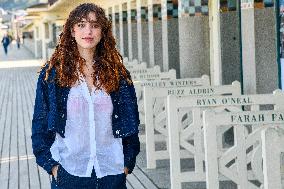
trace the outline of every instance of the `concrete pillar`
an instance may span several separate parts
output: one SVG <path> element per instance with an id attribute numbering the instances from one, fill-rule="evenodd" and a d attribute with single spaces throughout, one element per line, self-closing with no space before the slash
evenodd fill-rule
<path id="1" fill-rule="evenodd" d="M 141 17 L 141 0 L 137 0 L 136 4 L 137 16 L 137 38 L 138 54 L 138 60 L 141 61 L 143 60 L 142 55 L 142 32 Z"/>
<path id="2" fill-rule="evenodd" d="M 162 41 L 163 63 L 163 71 L 167 71 L 169 70 L 169 66 L 168 47 L 168 22 L 167 5 L 167 1 L 169 0 L 162 0 L 161 3 L 162 25 Z"/>
<path id="3" fill-rule="evenodd" d="M 120 34 L 119 39 L 120 37 L 120 52 L 122 56 L 126 56 L 124 55 L 124 51 L 123 36 L 123 12 L 122 5 L 120 2 L 119 7 L 119 20 Z"/>
<path id="4" fill-rule="evenodd" d="M 131 1 L 130 6 L 130 14 L 131 12 L 130 19 L 131 35 L 132 51 L 132 58 L 134 59 L 138 59 L 138 32 L 137 27 L 138 29 L 137 22 L 137 2 L 135 1 Z"/>
<path id="5" fill-rule="evenodd" d="M 114 4 L 111 8 L 111 13 L 108 13 L 112 15 L 112 21 L 111 19 L 112 23 L 112 30 L 114 38 L 117 38 L 116 33 L 116 31 L 115 18 L 116 20 L 115 15 L 115 6 Z"/>
<path id="6" fill-rule="evenodd" d="M 109 11 L 110 8 L 106 8 L 105 10 L 104 8 L 105 14 L 105 16 L 109 19 L 110 19 L 109 14 L 110 14 Z"/>
<path id="7" fill-rule="evenodd" d="M 116 44 L 118 49 L 121 51 L 120 42 L 121 42 L 120 35 L 120 16 L 119 5 L 115 5 L 114 8 L 115 22 L 113 26 L 115 27 Z"/>
<path id="8" fill-rule="evenodd" d="M 128 29 L 128 9 L 127 2 L 124 2 L 122 5 L 123 25 L 122 24 L 123 28 L 123 34 L 122 32 L 123 37 L 124 51 L 124 56 L 129 58 L 129 39 L 128 32 L 129 34 Z"/>
<path id="9" fill-rule="evenodd" d="M 43 60 L 48 60 L 49 56 L 48 51 L 48 45 L 52 40 L 52 23 L 55 22 L 54 17 L 51 16 L 50 19 L 47 20 L 45 17 L 43 20 L 41 25 L 40 23 L 40 39 L 42 39 L 42 56 Z"/>
<path id="10" fill-rule="evenodd" d="M 219 8 L 220 6 L 219 1 L 209 1 L 209 17 L 210 37 L 210 66 L 211 84 L 214 85 L 221 85 L 222 83 L 222 72 L 221 53 L 221 48 L 220 44 L 221 44 L 220 23 L 220 15 Z"/>
<path id="11" fill-rule="evenodd" d="M 42 40 L 42 56 L 43 60 L 47 60 L 48 58 L 48 46 L 47 46 L 50 41 L 51 29 L 50 31 L 51 26 L 50 28 L 50 23 L 46 21 L 42 23 L 40 28 L 41 32 L 40 31 L 41 37 L 40 37 Z"/>
<path id="12" fill-rule="evenodd" d="M 131 15 L 131 0 L 128 0 L 127 3 L 127 15 L 128 31 L 128 57 L 130 61 L 133 59 L 132 46 L 132 30 Z"/>
<path id="13" fill-rule="evenodd" d="M 103 10 L 105 10 L 105 16 L 106 16 L 108 20 L 112 22 L 112 18 L 110 9 L 112 8 L 110 7 L 107 8 Z"/>
<path id="14" fill-rule="evenodd" d="M 33 28 L 34 36 L 34 44 L 35 54 L 35 58 L 41 58 L 39 52 L 38 44 L 39 38 L 39 28 L 40 27 L 36 26 Z"/>
<path id="15" fill-rule="evenodd" d="M 154 56 L 154 39 L 153 22 L 153 0 L 148 0 L 148 21 L 149 37 L 149 63 L 150 67 L 154 67 L 155 63 Z"/>
<path id="16" fill-rule="evenodd" d="M 205 74 L 209 75 L 210 59 L 210 47 L 209 40 L 210 42 L 209 31 L 209 16 L 206 16 L 208 11 L 208 6 L 206 5 L 200 6 L 202 1 L 178 1 L 178 35 L 177 39 L 179 44 L 179 60 L 180 76 L 181 78 L 192 77 L 200 77 Z M 171 30 L 168 28 L 168 32 Z M 170 62 L 171 67 L 172 63 Z"/>
<path id="17" fill-rule="evenodd" d="M 147 66 L 150 67 L 149 54 L 149 28 L 148 11 L 148 0 L 141 0 L 141 25 L 142 39 L 142 60 L 146 62 L 147 62 Z"/>
<path id="18" fill-rule="evenodd" d="M 162 42 L 163 50 L 163 70 L 166 71 L 170 69 L 175 69 L 177 74 L 177 78 L 181 77 L 180 76 L 180 60 L 179 56 L 180 56 L 179 50 L 180 46 L 179 41 L 179 30 L 178 9 L 178 1 L 172 0 L 162 0 L 162 8 L 161 6 L 162 14 L 162 38 L 163 44 Z"/>
<path id="19" fill-rule="evenodd" d="M 241 0 L 242 5 L 241 12 L 241 18 L 242 48 L 242 53 L 243 75 L 243 84 L 244 94 L 255 94 L 256 92 L 256 73 L 255 42 L 255 38 L 254 7 L 254 1 L 251 1 L 250 4 L 247 4 L 247 1 Z"/>
<path id="20" fill-rule="evenodd" d="M 47 44 L 52 43 L 53 39 L 53 21 L 51 21 L 48 23 L 49 37 L 47 43 Z M 53 47 L 48 47 L 48 45 L 46 45 L 47 47 L 47 57 L 49 60 L 51 56 L 54 52 L 54 47 L 52 46 Z"/>
<path id="21" fill-rule="evenodd" d="M 46 34 L 47 30 L 47 26 L 45 26 L 49 23 L 44 22 L 40 24 L 40 37 L 42 40 L 42 58 L 43 60 L 47 60 L 47 53 L 46 44 L 47 38 Z"/>

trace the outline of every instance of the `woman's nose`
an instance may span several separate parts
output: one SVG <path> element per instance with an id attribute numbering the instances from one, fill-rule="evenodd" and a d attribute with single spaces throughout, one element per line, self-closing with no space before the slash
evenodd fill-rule
<path id="1" fill-rule="evenodd" d="M 86 27 L 86 31 L 89 35 L 90 34 L 92 33 L 92 29 L 91 25 L 87 25 Z"/>

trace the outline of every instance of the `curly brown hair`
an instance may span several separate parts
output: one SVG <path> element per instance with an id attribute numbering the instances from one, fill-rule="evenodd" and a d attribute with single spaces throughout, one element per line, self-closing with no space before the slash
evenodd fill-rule
<path id="1" fill-rule="evenodd" d="M 84 18 L 88 21 L 88 16 L 90 12 L 94 12 L 98 22 L 101 27 L 102 37 L 100 41 L 97 45 L 95 51 L 93 69 L 94 67 L 93 82 L 94 86 L 98 89 L 104 89 L 108 93 L 118 90 L 120 77 L 122 76 L 130 85 L 132 82 L 129 75 L 125 67 L 122 62 L 122 57 L 116 48 L 116 43 L 112 33 L 112 24 L 107 18 L 103 9 L 100 7 L 92 3 L 85 3 L 78 6 L 71 12 L 64 26 L 63 31 L 60 35 L 59 41 L 52 56 L 49 61 L 46 62 L 45 66 L 48 65 L 45 79 L 46 81 L 53 67 L 55 68 L 56 72 L 55 80 L 60 87 L 70 87 L 76 83 L 79 79 L 78 66 L 79 68 L 79 72 L 83 74 L 83 66 L 86 62 L 84 58 L 81 57 L 77 48 L 77 44 L 73 36 L 72 38 L 71 29 Z M 98 82 L 96 82 L 98 78 Z"/>

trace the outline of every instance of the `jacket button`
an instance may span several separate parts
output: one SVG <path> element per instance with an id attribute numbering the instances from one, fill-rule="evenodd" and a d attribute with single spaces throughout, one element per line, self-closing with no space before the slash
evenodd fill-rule
<path id="1" fill-rule="evenodd" d="M 119 130 L 116 130 L 116 134 L 119 134 Z"/>
<path id="2" fill-rule="evenodd" d="M 118 118 L 117 114 L 116 116 L 115 114 L 115 118 Z"/>

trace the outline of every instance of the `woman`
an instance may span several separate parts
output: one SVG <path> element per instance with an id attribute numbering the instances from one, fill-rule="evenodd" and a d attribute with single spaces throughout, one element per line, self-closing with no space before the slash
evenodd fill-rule
<path id="1" fill-rule="evenodd" d="M 140 150 L 138 134 L 139 117 L 135 92 L 129 73 L 122 64 L 122 58 L 115 46 L 115 40 L 112 35 L 111 23 L 107 19 L 103 9 L 94 4 L 86 3 L 80 5 L 71 12 L 66 22 L 58 44 L 52 57 L 42 69 L 38 79 L 32 127 L 32 144 L 37 164 L 44 168 L 52 177 L 51 188 L 66 189 L 126 189 L 126 175 L 132 172 L 135 165 L 136 157 Z"/>

